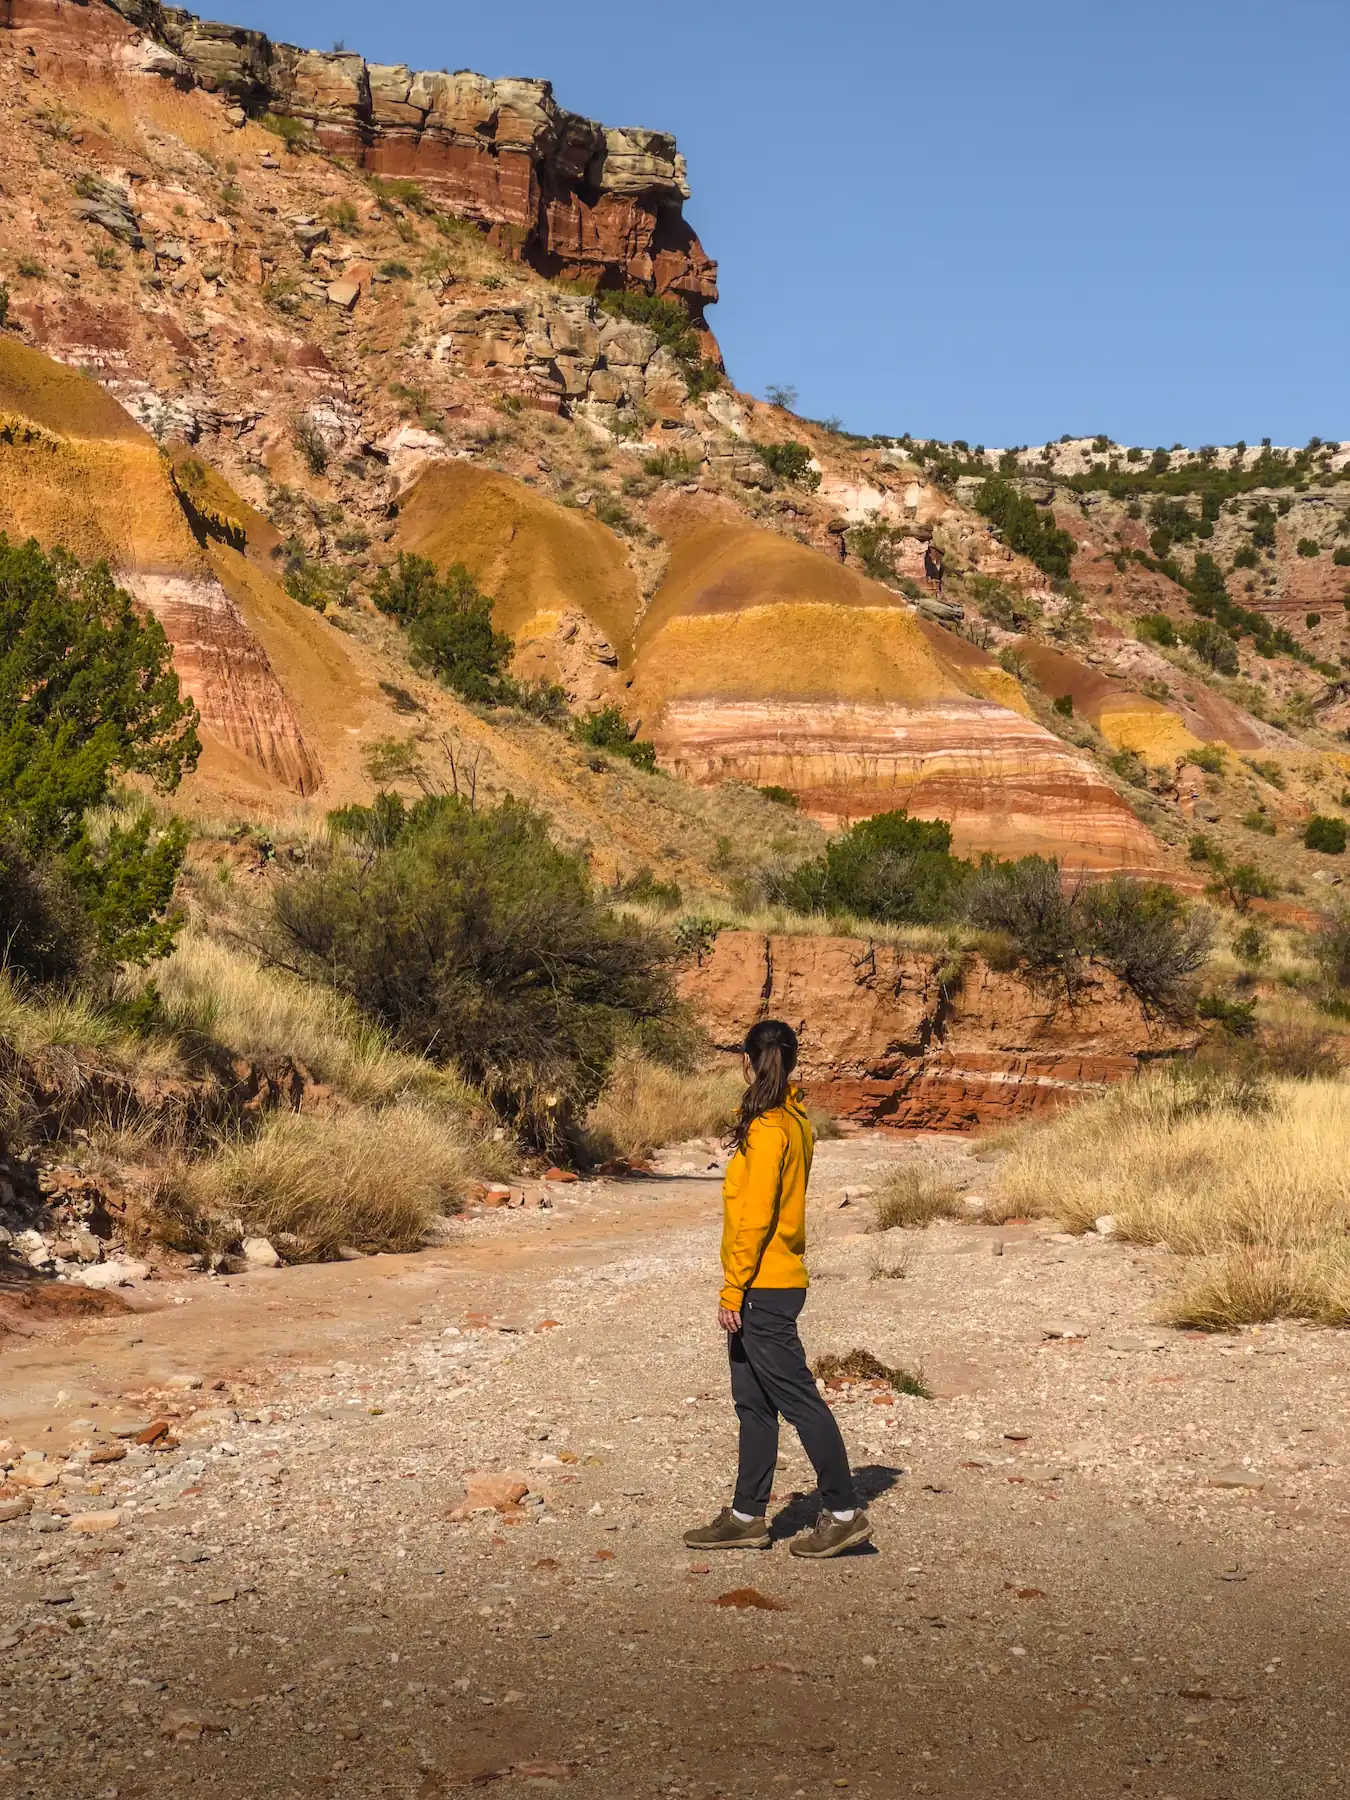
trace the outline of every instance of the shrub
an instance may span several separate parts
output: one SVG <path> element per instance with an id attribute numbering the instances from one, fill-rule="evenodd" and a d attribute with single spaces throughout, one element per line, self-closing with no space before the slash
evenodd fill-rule
<path id="1" fill-rule="evenodd" d="M 656 749 L 653 743 L 635 737 L 624 714 L 617 705 L 609 704 L 587 713 L 573 722 L 574 734 L 579 742 L 624 758 L 647 772 L 656 772 Z"/>
<path id="2" fill-rule="evenodd" d="M 1243 815 L 1240 821 L 1244 828 L 1257 833 L 1272 837 L 1277 835 L 1277 829 L 1273 821 L 1268 816 L 1263 807 L 1258 806 L 1250 809 Z"/>
<path id="3" fill-rule="evenodd" d="M 658 451 L 645 459 L 642 465 L 644 473 L 655 479 L 682 481 L 687 481 L 697 475 L 700 464 L 683 453 L 667 451 Z"/>
<path id="4" fill-rule="evenodd" d="M 1212 948 L 1215 930 L 1210 918 L 1187 907 L 1175 890 L 1163 884 L 1118 876 L 1086 890 L 1080 899 L 1085 942 L 1091 954 L 1107 965 L 1147 1005 L 1162 1010 L 1174 1009 L 1186 998 L 1188 979 L 1206 964 Z"/>
<path id="5" fill-rule="evenodd" d="M 410 1049 L 456 1065 L 531 1142 L 556 1154 L 603 1085 L 622 1036 L 674 1013 L 667 945 L 646 927 L 611 912 L 594 893 L 583 856 L 557 849 L 540 814 L 509 798 L 487 813 L 475 813 L 460 799 L 431 796 L 407 808 L 398 795 L 384 794 L 372 808 L 353 807 L 334 817 L 334 846 L 324 862 L 279 886 L 273 902 L 271 948 L 274 959 L 345 994 Z"/>
<path id="6" fill-rule="evenodd" d="M 967 916 L 975 926 L 1005 933 L 1016 949 L 1018 959 L 1036 971 L 1061 973 L 1070 984 L 1081 952 L 1076 910 L 1070 897 L 1065 893 L 1057 860 L 1032 856 L 1015 863 L 985 862 L 972 878 L 966 898 Z"/>
<path id="7" fill-rule="evenodd" d="M 1242 1002 L 1233 1001 L 1218 992 L 1202 995 L 1196 1005 L 1197 1017 L 1219 1024 L 1226 1034 L 1236 1038 L 1248 1038 L 1254 1035 L 1256 1002 L 1255 998 Z"/>
<path id="8" fill-rule="evenodd" d="M 372 598 L 380 609 L 397 618 L 407 630 L 415 665 L 431 669 L 442 682 L 465 699 L 491 705 L 510 702 L 520 691 L 503 671 L 515 650 L 510 636 L 493 630 L 491 598 L 481 592 L 463 564 L 453 564 L 442 577 L 428 560 L 403 553 L 392 568 L 383 569 L 372 588 Z"/>
<path id="9" fill-rule="evenodd" d="M 1268 939 L 1255 923 L 1244 926 L 1234 937 L 1232 943 L 1233 954 L 1241 962 L 1251 968 L 1257 967 L 1266 960 L 1269 950 Z"/>
<path id="10" fill-rule="evenodd" d="M 1167 614 L 1159 612 L 1138 617 L 1135 622 L 1135 635 L 1140 641 L 1151 642 L 1164 647 L 1175 647 L 1178 642 L 1178 635 L 1174 623 Z"/>
<path id="11" fill-rule="evenodd" d="M 317 476 L 325 473 L 329 465 L 331 452 L 322 432 L 312 419 L 306 416 L 301 416 L 293 421 L 292 437 L 311 473 Z"/>
<path id="12" fill-rule="evenodd" d="M 140 617 L 129 594 L 116 586 L 105 564 L 83 568 L 63 550 L 44 555 L 35 541 L 16 546 L 0 532 L 0 829 L 16 882 L 28 897 L 15 902 L 28 923 L 30 954 L 40 964 L 53 921 L 67 915 L 75 895 L 98 953 L 109 960 L 143 960 L 166 952 L 176 925 L 165 917 L 185 849 L 187 829 L 177 822 L 159 832 L 146 811 L 115 821 L 100 835 L 91 830 L 89 813 L 109 800 L 118 774 L 140 775 L 167 792 L 194 766 L 200 750 L 195 706 L 181 695 L 167 640 L 158 622 Z"/>
<path id="13" fill-rule="evenodd" d="M 1311 559 L 1320 556 L 1320 545 L 1315 541 L 1305 537 L 1298 540 L 1296 550 L 1299 557 Z"/>
<path id="14" fill-rule="evenodd" d="M 1234 557 L 1234 569 L 1256 569 L 1259 565 L 1260 559 L 1258 551 L 1254 545 L 1249 544 L 1239 547 Z"/>
<path id="15" fill-rule="evenodd" d="M 770 898 L 803 913 L 849 913 L 881 921 L 939 922 L 954 915 L 961 893 L 972 872 L 970 865 L 950 853 L 951 829 L 945 822 L 913 819 L 902 808 L 858 822 L 826 847 L 822 855 L 768 881 Z"/>
<path id="16" fill-rule="evenodd" d="M 1344 991 L 1350 989 L 1350 905 L 1342 903 L 1330 914 L 1324 917 L 1319 931 L 1313 942 L 1313 951 L 1324 977 L 1333 988 Z"/>
<path id="17" fill-rule="evenodd" d="M 1190 760 L 1207 773 L 1217 776 L 1223 775 L 1226 764 L 1226 751 L 1222 745 L 1211 744 L 1201 746 L 1190 754 Z"/>
<path id="18" fill-rule="evenodd" d="M 1314 813 L 1305 826 L 1303 842 L 1308 849 L 1330 855 L 1339 855 L 1345 853 L 1347 838 L 1347 826 L 1344 820 Z"/>
<path id="19" fill-rule="evenodd" d="M 1028 557 L 1045 573 L 1057 579 L 1067 579 L 1077 544 L 1070 534 L 1056 527 L 1051 517 L 1043 515 L 1034 503 L 1001 477 L 989 476 L 975 493 L 975 505 L 978 511 L 998 527 L 1011 549 Z"/>
<path id="20" fill-rule="evenodd" d="M 1052 703 L 1053 712 L 1063 717 L 1072 718 L 1074 711 L 1074 704 L 1072 695 L 1067 693 L 1056 698 Z"/>
<path id="21" fill-rule="evenodd" d="M 3 968 L 34 983 L 69 983 L 83 971 L 90 946 L 91 925 L 75 891 L 56 865 L 34 861 L 13 837 L 0 840 L 0 942 L 3 946 Z"/>
<path id="22" fill-rule="evenodd" d="M 259 119 L 261 126 L 280 139 L 287 150 L 296 153 L 309 147 L 311 141 L 309 129 L 302 120 L 285 115 L 280 115 L 268 112 Z"/>
<path id="23" fill-rule="evenodd" d="M 820 486 L 821 474 L 810 467 L 811 452 L 808 446 L 795 441 L 773 444 L 754 443 L 751 447 L 775 476 L 791 484 L 814 491 Z"/>
<path id="24" fill-rule="evenodd" d="M 1333 553 L 1333 563 L 1339 567 L 1350 567 L 1350 547 L 1342 546 L 1336 548 Z"/>
<path id="25" fill-rule="evenodd" d="M 611 314 L 642 325 L 654 333 L 660 345 L 669 351 L 679 364 L 692 396 L 717 386 L 720 378 L 715 365 L 703 361 L 700 343 L 694 324 L 684 305 L 678 300 L 634 291 L 606 289 L 597 296 L 598 306 Z"/>
<path id="26" fill-rule="evenodd" d="M 893 535 L 891 528 L 882 521 L 872 521 L 850 528 L 847 534 L 848 547 L 859 557 L 865 573 L 872 579 L 885 582 L 894 578 L 896 570 Z"/>
<path id="27" fill-rule="evenodd" d="M 0 331 L 7 327 L 10 301 L 10 295 L 8 287 L 0 282 Z"/>
<path id="28" fill-rule="evenodd" d="M 767 800 L 794 810 L 800 809 L 800 798 L 795 792 L 785 787 L 773 784 L 759 787 L 758 792 Z"/>
<path id="29" fill-rule="evenodd" d="M 1217 672 L 1231 676 L 1238 674 L 1239 664 L 1237 649 L 1230 633 L 1212 620 L 1201 620 L 1183 630 L 1182 638 L 1202 662 Z"/>
<path id="30" fill-rule="evenodd" d="M 966 590 L 984 614 L 1007 629 L 1019 628 L 1040 616 L 1040 606 L 1009 584 L 993 577 L 973 574 L 966 577 Z"/>
<path id="31" fill-rule="evenodd" d="M 567 722 L 570 710 L 569 698 L 566 687 L 543 678 L 519 682 L 503 682 L 502 702 L 549 725 L 560 726 Z"/>

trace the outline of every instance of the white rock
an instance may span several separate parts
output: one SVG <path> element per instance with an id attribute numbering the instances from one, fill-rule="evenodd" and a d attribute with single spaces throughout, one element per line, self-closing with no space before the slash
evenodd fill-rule
<path id="1" fill-rule="evenodd" d="M 1118 1229 L 1117 1218 L 1113 1215 L 1105 1214 L 1096 1218 L 1094 1222 L 1094 1228 L 1101 1237 L 1108 1238 L 1115 1236 Z"/>
<path id="2" fill-rule="evenodd" d="M 149 1264 L 131 1259 L 120 1259 L 84 1268 L 72 1278 L 78 1283 L 94 1290 L 109 1289 L 148 1279 L 151 1273 Z"/>
<path id="3" fill-rule="evenodd" d="M 264 1237 L 252 1237 L 244 1240 L 242 1248 L 245 1262 L 251 1268 L 276 1268 L 281 1266 L 281 1258 L 270 1241 Z"/>

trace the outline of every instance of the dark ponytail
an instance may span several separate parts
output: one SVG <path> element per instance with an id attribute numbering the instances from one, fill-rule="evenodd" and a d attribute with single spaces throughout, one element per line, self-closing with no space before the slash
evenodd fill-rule
<path id="1" fill-rule="evenodd" d="M 798 1060 L 798 1039 L 791 1027 L 779 1020 L 761 1020 L 748 1031 L 743 1044 L 743 1050 L 754 1072 L 727 1143 L 737 1151 L 744 1150 L 751 1124 L 763 1114 L 782 1105 L 787 1095 L 790 1076 Z"/>

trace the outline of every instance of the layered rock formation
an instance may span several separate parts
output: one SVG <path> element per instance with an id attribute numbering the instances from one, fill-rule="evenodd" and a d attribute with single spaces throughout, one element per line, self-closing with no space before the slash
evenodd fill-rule
<path id="1" fill-rule="evenodd" d="M 950 821 L 959 852 L 1057 855 L 1072 867 L 1105 868 L 1156 866 L 1160 847 L 1094 765 L 1030 718 L 1016 681 L 979 649 L 921 617 L 894 592 L 791 540 L 739 524 L 704 522 L 674 545 L 667 575 L 638 631 L 633 694 L 667 768 L 705 785 L 731 779 L 790 788 L 813 815 L 832 823 L 895 808 Z"/>
<path id="2" fill-rule="evenodd" d="M 560 108 L 547 81 L 487 78 L 467 72 L 414 71 L 403 65 L 373 65 L 355 53 L 310 51 L 274 42 L 259 32 L 207 21 L 153 0 L 107 0 L 130 23 L 173 54 L 165 70 L 229 96 L 254 115 L 269 112 L 305 122 L 323 146 L 384 177 L 415 179 L 447 212 L 490 228 L 496 242 L 546 274 L 680 297 L 698 322 L 717 296 L 716 269 L 681 213 L 689 192 L 686 165 L 670 134 L 638 127 L 610 128 Z"/>
<path id="3" fill-rule="evenodd" d="M 800 1074 L 810 1096 L 835 1115 L 861 1124 L 911 1130 L 966 1131 L 1005 1124 L 1082 1098 L 1138 1071 L 1144 1063 L 1194 1047 L 1195 1034 L 1146 1018 L 1136 998 L 1109 972 L 1097 969 L 1069 1003 L 1061 986 L 1035 986 L 1020 974 L 995 970 L 973 953 L 960 958 L 843 938 L 774 936 L 727 930 L 684 977 L 683 988 L 720 1048 L 736 1049 L 749 1026 L 762 1017 L 783 1017 L 798 1031 L 801 1044 Z"/>
<path id="4" fill-rule="evenodd" d="M 303 795 L 317 787 L 322 775 L 262 644 L 220 579 L 182 509 L 168 462 L 151 438 L 96 382 L 8 338 L 0 338 L 0 527 L 14 537 L 34 537 L 46 547 L 61 544 L 85 561 L 106 560 L 133 595 L 160 620 L 169 638 L 182 685 L 198 705 L 206 735 L 257 764 L 268 776 Z"/>

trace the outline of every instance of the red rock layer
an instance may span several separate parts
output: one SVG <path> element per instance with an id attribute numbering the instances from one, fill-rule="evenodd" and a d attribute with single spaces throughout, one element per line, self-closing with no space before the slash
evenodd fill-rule
<path id="1" fill-rule="evenodd" d="M 195 578 L 122 571 L 121 576 L 129 590 L 160 622 L 172 647 L 174 664 L 184 689 L 197 704 L 205 731 L 261 766 L 270 776 L 303 796 L 316 791 L 323 774 L 301 733 L 291 702 L 277 677 L 264 648 L 214 576 Z"/>
<path id="2" fill-rule="evenodd" d="M 543 273 L 682 298 L 699 324 L 706 306 L 717 299 L 716 267 L 681 214 L 689 193 L 685 163 L 670 135 L 641 128 L 611 129 L 560 108 L 547 81 L 492 80 L 467 72 L 414 71 L 403 65 L 373 65 L 355 53 L 310 51 L 272 42 L 262 33 L 203 20 L 154 0 L 108 0 L 91 7 L 69 6 L 61 0 L 7 0 L 29 23 L 43 23 L 49 34 L 105 36 L 110 7 L 168 55 L 156 69 L 230 96 L 254 113 L 273 112 L 306 121 L 324 146 L 383 176 L 416 179 L 446 211 L 489 227 L 500 247 L 517 254 Z"/>
<path id="3" fill-rule="evenodd" d="M 838 1116 L 863 1124 L 900 1129 L 962 1131 L 1000 1125 L 1085 1097 L 1136 1073 L 1145 1062 L 1194 1047 L 1195 1035 L 1145 1017 L 1136 998 L 1110 972 L 1095 968 L 1070 1003 L 1061 985 L 1034 985 L 1019 974 L 993 970 L 980 956 L 966 954 L 957 973 L 948 956 L 842 938 L 773 936 L 728 930 L 683 978 L 682 989 L 720 1048 L 735 1049 L 750 1025 L 762 1017 L 783 1017 L 798 1031 L 801 1043 L 800 1075 L 810 1097 Z"/>
<path id="4" fill-rule="evenodd" d="M 654 731 L 663 765 L 704 786 L 736 778 L 757 786 L 782 785 L 798 795 L 805 810 L 830 823 L 902 807 L 919 816 L 949 820 L 958 852 L 1058 856 L 1066 866 L 1088 869 L 1150 868 L 1159 862 L 1159 845 L 1090 762 L 1031 720 L 989 700 L 957 698 L 915 704 L 708 700 L 671 701 Z"/>

